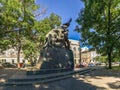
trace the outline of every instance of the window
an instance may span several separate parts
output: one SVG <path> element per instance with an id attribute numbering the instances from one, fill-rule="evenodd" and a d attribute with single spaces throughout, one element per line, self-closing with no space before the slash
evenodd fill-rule
<path id="1" fill-rule="evenodd" d="M 6 63 L 6 59 L 2 59 L 2 63 Z"/>
<path id="2" fill-rule="evenodd" d="M 22 60 L 23 63 L 25 63 L 25 60 Z"/>
<path id="3" fill-rule="evenodd" d="M 14 64 L 14 59 L 12 59 L 12 64 Z"/>
<path id="4" fill-rule="evenodd" d="M 76 47 L 73 47 L 73 50 L 76 51 Z"/>
<path id="5" fill-rule="evenodd" d="M 12 50 L 10 53 L 10 56 L 13 56 L 14 54 L 14 52 Z"/>

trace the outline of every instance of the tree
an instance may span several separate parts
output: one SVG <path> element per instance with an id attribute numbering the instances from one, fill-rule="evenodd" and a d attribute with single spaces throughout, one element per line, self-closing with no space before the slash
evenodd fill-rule
<path id="1" fill-rule="evenodd" d="M 18 68 L 20 68 L 19 64 L 20 62 L 20 54 L 21 50 L 23 50 L 25 57 L 25 58 L 31 60 L 29 61 L 33 61 L 34 58 L 31 57 L 35 56 L 36 58 L 40 50 L 44 44 L 45 40 L 45 36 L 55 25 L 58 26 L 61 24 L 61 20 L 60 16 L 56 15 L 53 13 L 48 17 L 47 17 L 40 21 L 37 21 L 34 14 L 33 14 L 39 7 L 35 4 L 34 0 L 0 0 L 0 35 L 0 50 L 4 50 L 10 48 L 15 48 L 18 52 L 17 56 Z"/>
<path id="2" fill-rule="evenodd" d="M 27 35 L 30 35 L 32 32 L 32 28 L 34 25 L 35 20 L 36 22 L 33 12 L 34 11 L 38 9 L 38 7 L 35 3 L 34 0 L 1 0 L 1 2 L 0 2 L 2 6 L 1 13 L 1 18 L 2 16 L 0 23 L 1 23 L 0 34 L 3 41 L 1 41 L 2 44 L 5 40 L 5 39 L 9 40 L 9 44 L 11 45 L 6 45 L 5 47 L 9 46 L 13 48 L 16 48 L 18 52 L 17 56 L 18 68 L 21 66 L 19 66 L 20 60 L 20 52 L 22 49 L 22 43 L 25 38 L 26 40 Z"/>
<path id="3" fill-rule="evenodd" d="M 91 45 L 98 51 L 104 55 L 107 55 L 109 64 L 109 67 L 111 70 L 112 66 L 111 68 L 112 55 L 113 51 L 117 49 L 118 45 L 119 44 L 115 44 L 119 41 L 120 37 L 120 16 L 119 18 L 120 10 L 119 6 L 120 4 L 120 0 L 81 0 L 83 1 L 85 6 L 81 11 L 78 18 L 77 18 L 76 22 L 80 25 L 82 25 L 76 30 L 79 32 L 81 32 L 82 37 L 84 41 Z"/>
<path id="4" fill-rule="evenodd" d="M 13 0 L 12 4 L 10 1 L 6 0 L 1 0 L 0 2 L 1 6 L 0 11 L 0 18 L 1 16 L 0 21 L 0 48 L 3 49 L 7 49 L 5 48 L 9 47 L 10 42 L 9 38 L 10 32 L 14 32 L 15 27 L 20 13 L 18 9 L 18 8 L 20 5 L 17 0 Z"/>
<path id="5" fill-rule="evenodd" d="M 20 8 L 22 12 L 21 16 L 19 17 L 20 21 L 20 26 L 18 32 L 18 37 L 17 35 L 18 39 L 17 37 L 18 47 L 17 45 L 18 49 L 18 58 L 17 56 L 18 64 L 18 68 L 19 66 L 20 56 L 20 52 L 22 48 L 22 41 L 24 38 L 24 36 L 26 40 L 26 38 L 32 36 L 30 35 L 32 32 L 32 28 L 34 27 L 34 23 L 36 22 L 33 12 L 38 9 L 38 7 L 35 3 L 34 0 L 21 0 L 20 2 L 22 7 L 20 7 Z"/>

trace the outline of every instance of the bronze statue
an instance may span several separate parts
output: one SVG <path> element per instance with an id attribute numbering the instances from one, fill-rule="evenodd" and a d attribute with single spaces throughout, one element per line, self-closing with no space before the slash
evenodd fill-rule
<path id="1" fill-rule="evenodd" d="M 46 36 L 46 42 L 44 46 L 44 48 L 48 46 L 53 47 L 58 46 L 59 47 L 63 47 L 63 45 L 66 49 L 70 49 L 70 44 L 68 38 L 68 29 L 67 29 L 69 26 L 72 20 L 71 18 L 67 23 L 65 23 L 61 26 L 59 27 L 61 28 L 56 28 L 51 30 Z"/>

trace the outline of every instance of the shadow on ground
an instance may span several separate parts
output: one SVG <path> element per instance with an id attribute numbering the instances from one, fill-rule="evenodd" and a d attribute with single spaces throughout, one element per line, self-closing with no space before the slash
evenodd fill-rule
<path id="1" fill-rule="evenodd" d="M 88 78 L 96 79 L 96 80 L 100 80 L 103 79 L 99 76 L 106 77 L 110 77 L 119 78 L 120 76 L 118 72 L 116 73 L 117 72 L 113 73 L 109 72 L 109 71 L 102 68 L 103 69 L 98 69 L 94 71 L 84 75 L 74 75 L 74 77 L 63 79 L 65 80 L 54 81 L 46 83 L 36 84 L 32 85 L 28 85 L 14 86 L 16 85 L 10 86 L 0 86 L 0 90 L 110 90 L 108 89 L 107 89 L 103 86 L 102 85 L 100 86 L 95 85 L 91 84 L 91 82 Z M 107 84 L 111 89 L 112 90 L 119 90 L 120 86 L 120 80 L 116 80 L 115 82 L 111 83 L 108 82 Z M 90 83 L 88 83 L 84 82 L 86 81 Z M 99 82 L 95 83 L 98 84 L 99 84 Z M 1 71 L 0 73 L 1 75 Z M 85 77 L 89 77 L 87 78 Z M 83 79 L 80 79 L 81 78 Z"/>
<path id="2" fill-rule="evenodd" d="M 109 87 L 111 87 L 113 89 L 119 89 L 120 90 L 120 81 L 117 81 L 113 83 L 108 83 Z"/>
<path id="3" fill-rule="evenodd" d="M 56 81 L 42 84 L 30 85 L 14 86 L 16 85 L 12 86 L 5 86 L 0 88 L 0 90 L 105 90 L 105 88 L 103 87 L 97 87 L 90 84 L 86 83 L 82 80 L 78 80 L 74 78 L 66 78 L 68 79 Z"/>

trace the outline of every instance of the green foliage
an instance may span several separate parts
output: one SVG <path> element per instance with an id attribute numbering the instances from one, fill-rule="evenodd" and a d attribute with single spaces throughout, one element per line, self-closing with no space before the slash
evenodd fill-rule
<path id="1" fill-rule="evenodd" d="M 113 62 L 120 62 L 120 49 L 118 48 L 117 50 L 113 51 Z"/>
<path id="2" fill-rule="evenodd" d="M 17 60 L 19 64 L 20 56 L 20 52 L 22 49 L 23 42 L 27 37 L 28 34 L 29 36 L 32 32 L 32 27 L 34 26 L 34 22 L 36 21 L 34 17 L 33 11 L 37 9 L 38 6 L 34 3 L 34 0 L 1 0 L 1 7 L 0 11 L 2 12 L 0 12 L 1 18 L 0 22 L 1 24 L 0 31 L 0 35 L 2 44 L 0 44 L 3 50 L 3 46 L 6 47 L 10 46 L 10 48 L 13 47 L 11 48 L 16 48 L 18 52 L 17 59 Z M 6 44 L 5 40 L 7 39 L 10 42 Z"/>
<path id="3" fill-rule="evenodd" d="M 35 4 L 34 0 L 0 0 L 0 50 L 4 50 L 10 48 L 16 48 L 18 52 L 18 54 L 17 58 L 19 64 L 20 51 L 23 50 L 26 59 L 27 59 L 32 61 L 37 58 L 40 50 L 44 44 L 45 40 L 45 36 L 55 25 L 58 26 L 61 24 L 61 18 L 53 13 L 48 17 L 47 17 L 40 21 L 37 21 L 33 13 L 34 12 L 39 8 L 39 6 Z"/>
<path id="4" fill-rule="evenodd" d="M 109 71 L 113 72 L 111 73 L 118 72 L 119 75 L 120 70 L 120 66 L 112 66 L 114 67 L 110 70 Z"/>
<path id="5" fill-rule="evenodd" d="M 77 20 L 76 20 L 79 25 L 81 25 L 79 29 L 77 29 L 79 33 L 80 31 L 82 36 L 82 37 L 84 41 L 85 42 L 92 46 L 98 51 L 104 55 L 108 55 L 109 66 L 111 69 L 111 64 L 112 54 L 113 50 L 119 49 L 118 48 L 120 44 L 119 39 L 120 41 L 120 16 L 119 18 L 120 12 L 120 0 L 81 0 L 84 2 L 85 8 L 82 9 Z"/>
<path id="6" fill-rule="evenodd" d="M 56 15 L 53 13 L 48 17 L 47 17 L 42 20 L 35 23 L 34 30 L 36 36 L 36 40 L 39 44 L 38 48 L 40 49 L 44 44 L 45 42 L 45 38 L 47 37 L 45 37 L 48 32 L 56 26 L 59 26 L 61 24 L 61 20 L 60 16 Z"/>
<path id="7" fill-rule="evenodd" d="M 107 61 L 107 56 L 98 56 L 94 58 L 94 59 L 98 62 L 106 63 Z"/>
<path id="8" fill-rule="evenodd" d="M 29 40 L 25 40 L 25 44 L 24 42 L 22 49 L 24 53 L 25 57 L 25 59 L 30 60 L 32 62 L 37 59 L 38 54 L 37 50 L 38 52 L 36 45 L 37 47 L 36 43 L 32 42 Z"/>

